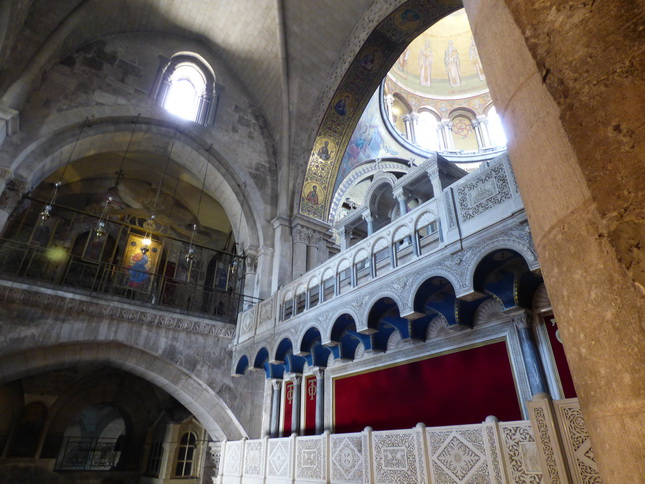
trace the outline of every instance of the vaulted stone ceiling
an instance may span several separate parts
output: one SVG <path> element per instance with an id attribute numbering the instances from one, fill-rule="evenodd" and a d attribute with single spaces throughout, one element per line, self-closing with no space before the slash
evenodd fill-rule
<path id="1" fill-rule="evenodd" d="M 388 1 L 358 0 L 345 1 L 331 0 L 304 1 L 300 0 L 116 0 L 0 0 L 2 12 L 10 14 L 8 29 L 0 49 L 0 89 L 5 90 L 25 74 L 24 69 L 32 63 L 35 57 L 47 56 L 46 64 L 50 65 L 82 45 L 102 37 L 131 32 L 158 32 L 174 34 L 199 40 L 226 61 L 264 113 L 276 139 L 281 137 L 284 96 L 288 89 L 289 107 L 298 109 L 292 121 L 312 120 L 312 112 L 316 111 L 319 98 L 352 38 L 360 35 L 356 25 L 362 26 L 371 7 L 369 20 L 376 23 L 381 16 L 400 4 L 401 0 Z M 286 67 L 280 60 L 286 40 Z"/>

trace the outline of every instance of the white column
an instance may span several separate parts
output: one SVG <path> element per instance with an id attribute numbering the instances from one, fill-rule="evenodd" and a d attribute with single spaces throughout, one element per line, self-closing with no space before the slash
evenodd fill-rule
<path id="1" fill-rule="evenodd" d="M 394 125 L 395 122 L 394 122 L 392 110 L 394 99 L 393 95 L 389 94 L 385 96 L 386 110 L 387 108 L 388 117 L 389 121 Z"/>
<path id="2" fill-rule="evenodd" d="M 272 394 L 271 419 L 270 420 L 270 437 L 275 438 L 279 437 L 279 423 L 280 419 L 281 399 L 281 392 L 282 380 L 274 379 L 271 380 Z"/>
<path id="3" fill-rule="evenodd" d="M 452 122 L 449 120 L 442 120 L 440 124 L 443 137 L 445 144 L 446 150 L 455 150 L 453 135 L 452 137 Z"/>
<path id="4" fill-rule="evenodd" d="M 411 142 L 416 143 L 417 138 L 416 135 L 417 130 L 418 126 L 419 114 L 417 113 L 411 113 L 410 116 L 410 125 L 411 133 L 412 139 L 411 137 Z"/>
<path id="5" fill-rule="evenodd" d="M 307 272 L 307 255 L 310 231 L 297 224 L 292 230 L 293 249 L 292 270 L 292 279 L 297 279 Z"/>
<path id="6" fill-rule="evenodd" d="M 411 122 L 411 116 L 408 114 L 401 116 L 405 126 L 405 136 L 408 141 L 413 142 L 414 142 L 414 134 Z"/>
<path id="7" fill-rule="evenodd" d="M 288 378 L 293 383 L 293 394 L 292 415 L 291 428 L 293 433 L 300 435 L 300 426 L 301 406 L 302 402 L 301 387 L 302 377 L 299 375 L 293 375 Z"/>
<path id="8" fill-rule="evenodd" d="M 479 125 L 483 142 L 483 147 L 488 147 L 492 146 L 492 143 L 488 127 L 488 117 L 484 115 L 480 115 L 476 117 Z"/>
<path id="9" fill-rule="evenodd" d="M 275 292 L 279 287 L 284 285 L 291 281 L 292 273 L 292 245 L 290 220 L 284 217 L 276 217 L 272 222 L 274 229 L 274 246 L 277 251 L 273 260 L 272 283 L 272 292 Z"/>
<path id="10" fill-rule="evenodd" d="M 313 369 L 314 376 L 316 377 L 316 421 L 315 434 L 322 434 L 324 430 L 324 368 L 317 367 Z"/>

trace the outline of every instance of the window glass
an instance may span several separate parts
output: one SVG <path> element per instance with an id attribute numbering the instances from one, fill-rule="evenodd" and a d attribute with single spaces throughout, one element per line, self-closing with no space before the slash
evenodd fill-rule
<path id="1" fill-rule="evenodd" d="M 187 477 L 192 476 L 193 465 L 196 442 L 196 435 L 192 432 L 188 432 L 182 436 L 178 449 L 176 466 L 175 471 L 175 476 L 180 477 Z"/>

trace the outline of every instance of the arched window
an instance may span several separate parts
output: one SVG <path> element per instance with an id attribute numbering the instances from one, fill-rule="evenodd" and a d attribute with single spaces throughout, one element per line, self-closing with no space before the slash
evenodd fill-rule
<path id="1" fill-rule="evenodd" d="M 182 437 L 178 449 L 175 471 L 175 477 L 188 477 L 192 476 L 194 459 L 195 459 L 196 437 L 193 432 L 187 432 Z"/>
<path id="2" fill-rule="evenodd" d="M 439 134 L 438 129 L 439 121 L 433 114 L 427 111 L 421 111 L 419 114 L 416 140 L 418 145 L 427 150 L 434 151 L 440 151 L 441 147 L 439 143 Z"/>
<path id="3" fill-rule="evenodd" d="M 488 118 L 488 128 L 491 139 L 492 144 L 495 146 L 506 146 L 507 140 L 500 117 L 499 116 L 496 111 L 496 109 L 494 106 L 489 109 L 487 116 Z"/>
<path id="4" fill-rule="evenodd" d="M 161 74 L 157 84 L 157 93 L 156 97 L 161 105 L 170 112 L 180 117 L 206 126 L 210 118 L 215 97 L 215 79 L 211 68 L 202 60 L 196 56 L 184 54 L 174 56 L 166 66 L 160 70 Z"/>

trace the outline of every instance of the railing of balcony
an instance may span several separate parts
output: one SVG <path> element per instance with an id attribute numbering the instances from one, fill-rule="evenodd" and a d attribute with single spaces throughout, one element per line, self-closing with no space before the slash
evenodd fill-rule
<path id="1" fill-rule="evenodd" d="M 122 455 L 129 448 L 134 447 L 135 441 L 114 438 L 66 437 L 63 442 L 61 453 L 55 467 L 58 471 L 90 471 L 113 470 L 117 468 Z"/>
<path id="2" fill-rule="evenodd" d="M 94 231 L 98 218 L 89 214 L 55 206 L 54 216 L 42 223 L 38 217 L 43 204 L 32 200 L 29 207 L 9 223 L 4 238 L 0 238 L 0 275 L 9 278 L 42 283 L 71 290 L 114 296 L 138 304 L 161 306 L 235 324 L 238 312 L 244 308 L 256 303 L 256 299 L 243 294 L 244 257 L 211 249 L 193 244 L 194 256 L 193 260 L 187 260 L 188 243 L 160 233 L 153 233 L 138 226 L 110 220 L 106 228 L 108 233 L 99 239 Z M 144 244 L 145 237 L 150 238 L 150 244 Z"/>

